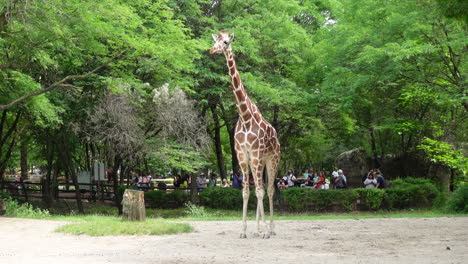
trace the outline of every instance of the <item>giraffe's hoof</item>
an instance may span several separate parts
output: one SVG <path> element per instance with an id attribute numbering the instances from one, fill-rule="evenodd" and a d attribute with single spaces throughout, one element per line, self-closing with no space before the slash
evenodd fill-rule
<path id="1" fill-rule="evenodd" d="M 271 236 L 267 233 L 266 233 L 263 235 L 263 239 L 269 239 L 270 237 Z"/>
<path id="2" fill-rule="evenodd" d="M 256 238 L 260 237 L 260 234 L 256 232 L 252 235 Z"/>
<path id="3" fill-rule="evenodd" d="M 272 236 L 276 236 L 276 233 L 273 231 L 271 231 L 270 234 Z"/>
<path id="4" fill-rule="evenodd" d="M 246 234 L 242 233 L 241 235 L 240 233 L 240 238 L 243 239 L 247 238 Z"/>

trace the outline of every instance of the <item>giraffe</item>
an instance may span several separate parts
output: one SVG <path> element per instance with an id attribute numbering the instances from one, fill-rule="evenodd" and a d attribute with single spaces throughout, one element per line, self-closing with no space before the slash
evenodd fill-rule
<path id="1" fill-rule="evenodd" d="M 209 54 L 220 53 L 224 53 L 227 63 L 232 84 L 232 88 L 234 95 L 239 116 L 234 134 L 235 148 L 240 167 L 244 177 L 242 194 L 243 198 L 243 208 L 241 238 L 246 238 L 247 222 L 247 208 L 249 196 L 249 166 L 252 173 L 255 184 L 255 192 L 257 199 L 257 210 L 256 215 L 257 231 L 256 235 L 268 238 L 274 234 L 273 208 L 274 183 L 280 156 L 280 146 L 276 131 L 270 123 L 264 119 L 257 107 L 252 101 L 247 94 L 238 72 L 231 47 L 234 36 L 227 31 L 222 30 L 219 35 L 212 34 L 215 43 L 211 49 Z M 263 202 L 265 191 L 263 184 L 263 171 L 266 165 L 268 178 L 267 176 L 268 185 L 267 192 L 269 200 L 270 216 L 270 223 L 268 226 L 265 221 Z"/>

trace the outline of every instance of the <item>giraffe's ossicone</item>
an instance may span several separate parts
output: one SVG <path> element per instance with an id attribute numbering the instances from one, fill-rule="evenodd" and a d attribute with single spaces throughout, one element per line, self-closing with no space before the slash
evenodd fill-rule
<path id="1" fill-rule="evenodd" d="M 255 183 L 255 191 L 257 199 L 257 234 L 265 238 L 269 238 L 271 234 L 274 234 L 273 215 L 273 206 L 274 184 L 280 157 L 280 146 L 276 130 L 269 122 L 265 120 L 255 104 L 251 101 L 247 94 L 240 77 L 232 51 L 231 44 L 235 36 L 226 31 L 221 31 L 219 35 L 213 34 L 214 44 L 210 51 L 211 54 L 218 53 L 223 53 L 226 59 L 238 113 L 239 117 L 234 134 L 235 148 L 240 167 L 242 171 L 244 181 L 243 188 L 243 225 L 241 234 L 241 238 L 245 238 L 247 226 L 246 220 L 247 216 L 247 207 L 249 196 L 249 166 Z M 265 190 L 263 182 L 263 170 L 266 168 L 267 174 L 267 192 L 269 200 L 270 218 L 270 224 L 266 225 L 264 212 L 263 201 Z"/>

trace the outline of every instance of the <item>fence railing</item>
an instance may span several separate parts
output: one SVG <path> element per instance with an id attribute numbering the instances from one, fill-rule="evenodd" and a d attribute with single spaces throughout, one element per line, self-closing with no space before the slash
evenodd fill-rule
<path id="1" fill-rule="evenodd" d="M 0 190 L 5 190 L 12 194 L 15 197 L 23 197 L 29 199 L 43 199 L 45 195 L 44 183 L 42 182 L 37 183 L 33 182 L 9 181 L 3 181 L 0 185 Z M 98 182 L 100 183 L 79 183 L 80 193 L 82 199 L 93 201 L 113 201 L 114 197 L 114 186 L 110 183 Z M 76 194 L 75 187 L 72 183 L 61 182 L 49 185 L 52 198 L 57 200 L 66 199 L 77 199 Z M 177 188 L 173 186 L 160 187 L 151 185 L 146 187 L 135 187 L 143 191 L 156 190 L 172 191 L 176 189 L 179 190 L 185 190 L 190 193 L 190 188 Z"/>

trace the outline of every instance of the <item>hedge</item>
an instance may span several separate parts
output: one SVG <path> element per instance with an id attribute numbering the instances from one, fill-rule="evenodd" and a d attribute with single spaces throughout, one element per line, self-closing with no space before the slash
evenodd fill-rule
<path id="1" fill-rule="evenodd" d="M 153 190 L 151 191 L 146 191 L 144 195 L 145 201 L 148 207 L 153 208 L 159 208 L 163 209 L 176 208 L 183 207 L 185 203 L 189 201 L 189 195 L 185 192 L 181 190 L 176 190 L 169 192 L 164 191 L 160 190 Z M 126 188 L 128 187 L 124 186 L 120 186 L 119 191 L 119 195 L 122 196 Z M 134 189 L 139 190 L 135 187 L 130 187 L 127 189 Z"/>
<path id="2" fill-rule="evenodd" d="M 448 201 L 448 209 L 451 211 L 459 213 L 468 213 L 468 184 L 460 184 L 450 197 Z"/>
<path id="3" fill-rule="evenodd" d="M 243 206 L 242 190 L 235 188 L 212 187 L 208 187 L 199 193 L 200 201 L 203 205 L 211 208 L 222 209 L 237 210 L 241 210 Z M 249 194 L 248 209 L 257 209 L 257 199 L 255 193 L 255 189 L 251 189 Z M 263 200 L 264 208 L 268 208 L 268 197 L 265 189 L 265 195 Z"/>
<path id="4" fill-rule="evenodd" d="M 279 209 L 295 212 L 308 212 L 370 210 L 393 209 L 402 209 L 428 207 L 433 206 L 438 197 L 441 195 L 439 191 L 433 183 L 426 179 L 405 178 L 392 181 L 387 189 L 377 189 L 373 188 L 365 189 L 361 188 L 357 189 L 335 190 L 330 189 L 328 190 L 305 188 L 289 188 L 281 191 L 279 195 L 275 194 L 275 207 L 281 207 Z M 243 202 L 242 194 L 242 190 L 233 188 L 211 187 L 203 190 L 199 194 L 201 204 L 208 207 L 218 209 L 241 210 Z M 182 191 L 177 191 L 169 192 L 157 190 L 145 192 L 145 199 L 149 207 L 158 208 L 169 208 L 182 207 L 189 199 L 188 194 Z M 251 190 L 248 205 L 249 209 L 256 209 L 257 205 L 257 200 L 255 194 L 255 190 Z M 456 201 L 463 201 L 457 203 L 462 205 L 465 198 L 467 188 L 462 188 Z M 265 192 L 264 203 L 265 210 L 268 210 L 268 198 Z M 462 206 L 453 206 L 458 211 L 467 210 Z"/>

